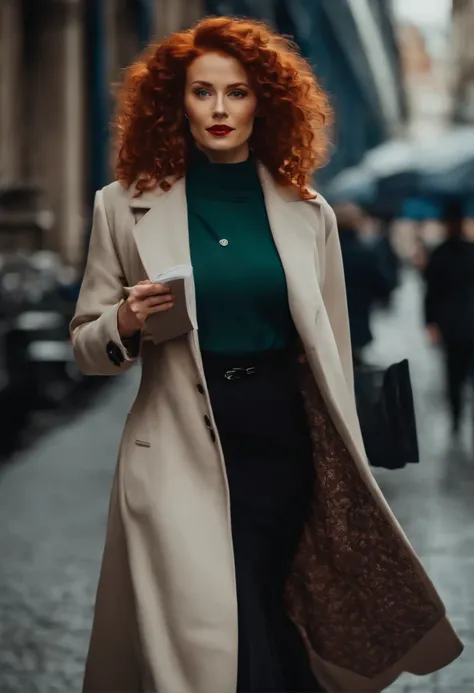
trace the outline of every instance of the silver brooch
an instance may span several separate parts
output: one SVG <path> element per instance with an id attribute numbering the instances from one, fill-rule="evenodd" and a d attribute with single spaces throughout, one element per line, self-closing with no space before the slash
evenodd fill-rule
<path id="1" fill-rule="evenodd" d="M 228 245 L 228 243 L 229 243 L 227 239 L 221 239 L 220 241 L 219 239 L 219 244 L 224 247 Z"/>

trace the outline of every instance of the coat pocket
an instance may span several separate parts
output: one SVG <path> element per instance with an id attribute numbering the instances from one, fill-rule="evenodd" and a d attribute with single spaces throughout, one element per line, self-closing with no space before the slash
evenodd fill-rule
<path id="1" fill-rule="evenodd" d="M 142 440 L 137 438 L 137 439 L 134 440 L 136 446 L 140 447 L 149 448 L 151 447 L 151 443 L 147 441 Z"/>
<path id="2" fill-rule="evenodd" d="M 147 502 L 150 492 L 156 482 L 153 478 L 155 471 L 153 467 L 152 440 L 146 422 L 132 410 L 127 417 L 122 441 L 120 461 L 122 472 L 123 491 L 128 504 L 135 509 L 142 508 Z"/>

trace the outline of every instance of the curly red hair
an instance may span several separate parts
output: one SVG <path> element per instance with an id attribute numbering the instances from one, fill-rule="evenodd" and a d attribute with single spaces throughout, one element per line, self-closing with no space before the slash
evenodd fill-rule
<path id="1" fill-rule="evenodd" d="M 139 192 L 159 186 L 169 190 L 169 177 L 176 180 L 185 175 L 192 141 L 184 115 L 184 93 L 187 68 L 195 58 L 207 52 L 215 51 L 234 57 L 244 66 L 257 97 L 259 112 L 249 144 L 256 156 L 269 170 L 276 182 L 286 186 L 296 186 L 303 198 L 312 196 L 307 189 L 313 172 L 325 163 L 328 147 L 327 127 L 331 120 L 332 112 L 327 96 L 293 42 L 273 32 L 262 22 L 224 17 L 204 18 L 192 29 L 175 33 L 158 45 L 150 45 L 141 60 L 127 69 L 118 96 L 115 130 L 118 155 L 116 166 L 117 179 L 127 188 L 134 182 Z"/>

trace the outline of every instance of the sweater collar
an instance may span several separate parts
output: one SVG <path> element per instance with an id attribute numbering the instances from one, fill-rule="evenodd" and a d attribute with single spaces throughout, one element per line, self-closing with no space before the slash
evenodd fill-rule
<path id="1" fill-rule="evenodd" d="M 251 152 L 247 160 L 236 163 L 212 163 L 205 154 L 195 149 L 191 157 L 186 178 L 186 187 L 188 199 L 201 199 L 236 202 L 241 202 L 263 196 L 255 158 Z"/>

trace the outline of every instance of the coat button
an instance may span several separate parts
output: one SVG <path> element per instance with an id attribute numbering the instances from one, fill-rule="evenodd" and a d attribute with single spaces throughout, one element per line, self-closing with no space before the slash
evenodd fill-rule
<path id="1" fill-rule="evenodd" d="M 207 428 L 211 429 L 211 422 L 208 416 L 206 415 L 205 414 L 204 419 L 205 423 L 207 427 Z"/>
<path id="2" fill-rule="evenodd" d="M 109 359 L 114 365 L 119 366 L 125 360 L 122 352 L 120 348 L 117 344 L 112 341 L 108 341 L 106 348 L 106 352 Z"/>
<path id="3" fill-rule="evenodd" d="M 210 433 L 210 434 L 212 442 L 216 442 L 216 435 L 215 433 L 211 428 Z"/>
<path id="4" fill-rule="evenodd" d="M 205 393 L 204 387 L 200 384 L 199 383 L 196 387 L 198 392 L 202 395 Z"/>

